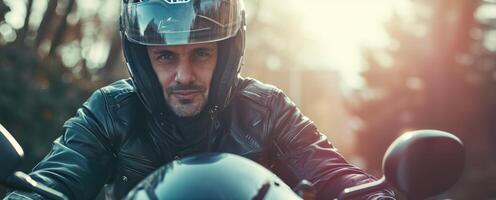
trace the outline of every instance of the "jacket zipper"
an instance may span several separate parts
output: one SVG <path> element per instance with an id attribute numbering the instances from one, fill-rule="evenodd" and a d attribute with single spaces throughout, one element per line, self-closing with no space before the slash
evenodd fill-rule
<path id="1" fill-rule="evenodd" d="M 211 122 L 209 129 L 209 131 L 207 134 L 207 141 L 208 139 L 207 146 L 207 151 L 210 152 L 211 152 L 213 147 L 212 147 L 215 140 L 213 137 L 213 132 L 218 129 L 220 125 L 218 120 L 217 117 L 219 109 L 219 107 L 217 106 L 212 106 L 209 111 Z"/>

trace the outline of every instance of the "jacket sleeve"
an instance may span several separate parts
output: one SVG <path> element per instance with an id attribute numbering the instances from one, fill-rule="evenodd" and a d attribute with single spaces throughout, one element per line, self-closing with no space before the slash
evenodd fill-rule
<path id="1" fill-rule="evenodd" d="M 70 199 L 94 199 L 110 175 L 111 164 L 114 157 L 110 145 L 110 136 L 112 124 L 110 120 L 107 103 L 104 95 L 99 89 L 90 98 L 77 112 L 76 116 L 68 120 L 64 125 L 64 133 L 53 142 L 53 147 L 46 157 L 34 167 L 33 171 L 29 174 L 33 179 L 63 193 Z M 40 195 L 17 191 L 6 195 L 5 199 L 42 199 Z"/>
<path id="2" fill-rule="evenodd" d="M 271 104 L 273 114 L 270 116 L 273 126 L 272 130 L 273 144 L 275 151 L 276 161 L 273 166 L 273 170 L 277 174 L 286 182 L 293 187 L 303 179 L 310 181 L 313 185 L 317 193 L 317 199 L 335 199 L 345 188 L 372 181 L 376 179 L 358 168 L 346 162 L 343 158 L 331 144 L 324 135 L 320 133 L 311 121 L 303 115 L 291 100 L 281 92 L 276 92 L 275 96 Z M 361 197 L 360 199 L 394 199 L 394 193 L 388 190 Z"/>

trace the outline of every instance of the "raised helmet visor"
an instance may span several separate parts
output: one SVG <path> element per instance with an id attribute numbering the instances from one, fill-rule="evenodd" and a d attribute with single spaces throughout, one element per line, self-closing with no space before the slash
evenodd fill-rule
<path id="1" fill-rule="evenodd" d="M 144 45 L 179 45 L 219 41 L 234 36 L 242 25 L 241 13 L 242 5 L 236 5 L 238 1 L 220 0 L 144 0 L 146 1 L 124 3 L 122 11 L 122 28 L 127 38 L 132 42 Z"/>

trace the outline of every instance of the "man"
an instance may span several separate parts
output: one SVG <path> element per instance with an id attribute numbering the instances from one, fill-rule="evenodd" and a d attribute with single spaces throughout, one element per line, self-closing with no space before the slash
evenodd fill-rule
<path id="1" fill-rule="evenodd" d="M 78 111 L 76 116 L 65 122 L 63 135 L 55 141 L 52 150 L 33 170 L 31 177 L 65 194 L 71 199 L 93 199 L 106 183 L 107 193 L 119 200 L 143 178 L 164 164 L 186 156 L 204 152 L 229 152 L 249 158 L 263 165 L 278 175 L 289 185 L 293 187 L 303 179 L 309 180 L 316 187 L 318 199 L 331 199 L 340 194 L 344 188 L 374 180 L 373 178 L 345 161 L 317 129 L 279 89 L 239 75 L 244 50 L 245 34 L 244 12 L 241 0 L 145 0 L 129 2 L 124 1 L 120 20 L 123 50 L 132 79 L 119 81 L 96 91 Z M 362 197 L 372 199 L 392 198 L 392 194 L 386 191 Z M 8 198 L 39 198 L 39 195 L 14 192 Z"/>

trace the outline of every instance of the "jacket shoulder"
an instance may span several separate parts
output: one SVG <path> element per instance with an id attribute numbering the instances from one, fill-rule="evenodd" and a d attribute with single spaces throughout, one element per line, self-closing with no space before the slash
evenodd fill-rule
<path id="1" fill-rule="evenodd" d="M 241 78 L 238 89 L 238 96 L 249 100 L 260 105 L 264 106 L 268 106 L 271 100 L 280 93 L 282 92 L 282 90 L 273 85 L 264 83 L 258 80 L 249 77 L 247 78 Z"/>
<path id="2" fill-rule="evenodd" d="M 129 102 L 129 100 L 133 101 L 133 96 L 136 96 L 137 101 L 138 100 L 137 96 L 134 91 L 131 80 L 120 80 L 94 91 L 92 95 L 84 102 L 83 107 L 94 114 L 97 118 L 107 118 L 109 111 L 113 110 L 117 107 L 122 107 L 123 102 Z"/>
<path id="3" fill-rule="evenodd" d="M 111 136 L 116 130 L 114 129 L 122 129 L 132 124 L 129 124 L 137 120 L 135 118 L 141 118 L 144 110 L 145 110 L 134 89 L 132 81 L 129 79 L 123 79 L 101 88 L 95 91 L 88 100 L 84 103 L 83 107 L 90 111 L 95 118 L 105 127 L 103 127 Z M 120 133 L 120 130 L 116 131 Z"/>
<path id="4" fill-rule="evenodd" d="M 125 126 L 129 126 L 131 122 L 136 121 L 136 117 L 142 116 L 145 109 L 138 96 L 134 89 L 133 83 L 131 79 L 124 79 L 115 82 L 111 84 L 100 89 L 105 97 L 108 108 L 111 115 L 115 119 L 117 123 L 120 123 Z"/>
<path id="5" fill-rule="evenodd" d="M 118 104 L 127 99 L 134 96 L 137 98 L 132 81 L 131 79 L 123 79 L 115 82 L 102 88 L 100 88 L 100 90 L 105 97 L 109 98 L 109 104 L 110 102 Z"/>

